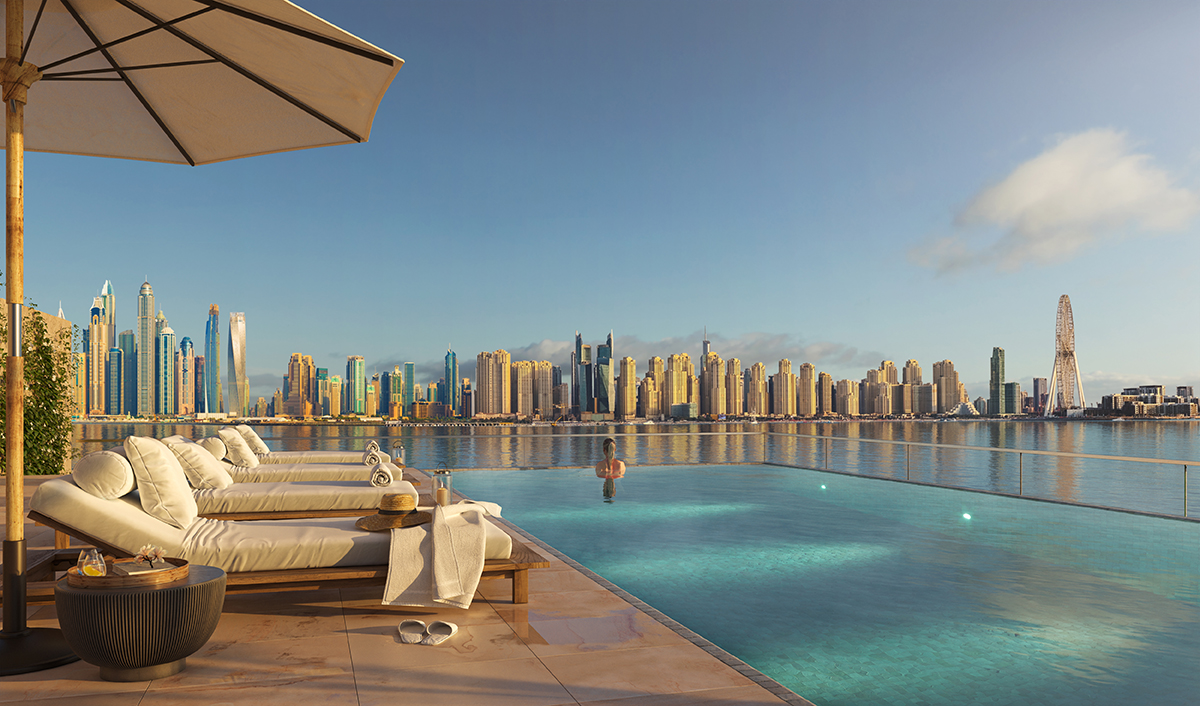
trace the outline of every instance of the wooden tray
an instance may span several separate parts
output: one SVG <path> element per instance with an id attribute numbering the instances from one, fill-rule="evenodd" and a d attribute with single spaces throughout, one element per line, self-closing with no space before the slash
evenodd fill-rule
<path id="1" fill-rule="evenodd" d="M 187 578 L 189 573 L 187 560 L 175 558 L 166 558 L 163 560 L 175 567 L 170 569 L 132 576 L 115 575 L 112 568 L 114 561 L 107 562 L 107 574 L 103 576 L 88 576 L 80 574 L 78 567 L 70 567 L 67 573 L 68 585 L 78 588 L 125 588 L 150 586 L 174 582 Z M 133 563 L 133 559 L 117 560 L 117 563 Z"/>

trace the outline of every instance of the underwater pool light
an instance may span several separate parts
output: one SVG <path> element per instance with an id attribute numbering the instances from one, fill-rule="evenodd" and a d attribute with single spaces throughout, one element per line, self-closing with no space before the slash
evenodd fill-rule
<path id="1" fill-rule="evenodd" d="M 967 520 L 969 520 L 971 519 L 971 515 L 968 513 L 963 513 L 962 517 Z"/>
<path id="2" fill-rule="evenodd" d="M 825 490 L 826 488 L 826 484 L 825 486 L 824 484 L 820 486 L 822 490 Z"/>

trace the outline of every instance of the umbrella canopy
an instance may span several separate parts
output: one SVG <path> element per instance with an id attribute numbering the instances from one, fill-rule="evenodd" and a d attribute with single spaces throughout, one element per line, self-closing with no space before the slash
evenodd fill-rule
<path id="1" fill-rule="evenodd" d="M 4 543 L 4 612 L 0 643 L 0 675 L 45 669 L 76 659 L 58 632 L 25 627 L 25 549 L 23 519 L 24 367 L 20 341 L 23 299 L 23 154 L 27 150 L 197 165 L 274 152 L 367 141 L 375 111 L 404 61 L 282 0 L 30 0 L 31 13 L 25 11 L 25 0 L 5 0 L 5 57 L 0 69 L 6 123 L 6 293 L 8 322 L 6 449 L 6 533 Z"/>
<path id="2" fill-rule="evenodd" d="M 273 152 L 365 141 L 369 136 L 374 113 L 403 61 L 286 1 L 274 0 L 43 0 L 35 13 L 30 0 L 25 20 L 25 61 L 40 70 L 41 78 L 29 90 L 24 136 L 27 150 L 182 163 L 196 165 Z"/>

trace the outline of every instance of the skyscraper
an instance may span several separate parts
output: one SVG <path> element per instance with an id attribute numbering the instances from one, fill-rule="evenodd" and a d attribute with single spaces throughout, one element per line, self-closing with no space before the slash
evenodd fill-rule
<path id="1" fill-rule="evenodd" d="M 637 401 L 638 377 L 636 371 L 636 360 L 626 355 L 619 363 L 619 373 L 616 383 L 616 400 L 615 419 L 631 419 L 637 415 Z"/>
<path id="2" fill-rule="evenodd" d="M 119 332 L 116 345 L 122 350 L 122 373 L 121 377 L 123 388 L 121 399 L 122 406 L 118 413 L 132 416 L 137 414 L 137 357 L 136 338 L 133 329 Z"/>
<path id="3" fill-rule="evenodd" d="M 806 362 L 801 365 L 796 379 L 797 399 L 796 415 L 804 417 L 811 417 L 817 415 L 817 395 L 815 366 Z M 891 371 L 895 372 L 894 366 Z"/>
<path id="4" fill-rule="evenodd" d="M 155 349 L 155 371 L 156 381 L 155 388 L 156 398 L 155 411 L 157 415 L 167 416 L 177 414 L 175 403 L 175 361 L 176 339 L 174 332 L 162 317 L 162 325 L 159 332 Z"/>
<path id="5" fill-rule="evenodd" d="M 100 298 L 101 304 L 104 311 L 104 323 L 108 326 L 107 335 L 107 339 L 110 346 L 116 345 L 117 335 L 116 326 L 115 303 L 115 296 L 113 288 L 110 281 L 106 280 L 102 288 Z"/>
<path id="6" fill-rule="evenodd" d="M 1034 412 L 1038 414 L 1042 414 L 1048 395 L 1048 378 L 1033 378 L 1033 398 Z"/>
<path id="7" fill-rule="evenodd" d="M 276 414 L 289 416 L 295 418 L 303 418 L 315 414 L 313 404 L 315 397 L 314 391 L 316 375 L 316 369 L 311 356 L 294 353 L 289 357 L 288 374 L 283 392 L 284 396 L 283 410 L 276 409 Z M 332 401 L 331 405 L 341 409 L 341 401 L 337 400 L 335 405 Z M 329 412 L 336 417 L 337 413 Z"/>
<path id="8" fill-rule="evenodd" d="M 780 359 L 778 366 L 778 372 L 774 379 L 774 407 L 770 412 L 774 415 L 787 416 L 796 415 L 796 387 L 795 378 L 791 370 L 791 361 L 787 359 Z"/>
<path id="9" fill-rule="evenodd" d="M 194 356 L 194 377 L 193 382 L 195 409 L 197 414 L 206 412 L 205 371 L 205 358 L 201 355 Z M 284 414 L 282 405 L 275 409 L 275 414 L 280 415 Z"/>
<path id="10" fill-rule="evenodd" d="M 106 374 L 106 385 L 107 401 L 104 413 L 112 415 L 120 415 L 123 405 L 123 395 L 124 391 L 123 378 L 124 369 L 122 352 L 119 347 L 112 347 L 109 352 Z"/>
<path id="11" fill-rule="evenodd" d="M 613 338 L 611 330 L 604 344 L 597 346 L 595 370 L 595 384 L 596 412 L 602 414 L 611 414 L 614 410 L 614 374 L 612 362 Z"/>
<path id="12" fill-rule="evenodd" d="M 554 366 L 548 361 L 534 362 L 533 380 L 534 412 L 544 419 L 553 418 L 554 414 L 553 400 L 554 384 Z"/>
<path id="13" fill-rule="evenodd" d="M 250 394 L 246 368 L 246 343 L 245 314 L 241 312 L 231 312 L 229 320 L 228 372 L 229 394 L 229 411 L 232 416 L 250 416 Z"/>
<path id="14" fill-rule="evenodd" d="M 959 384 L 958 375 L 954 368 L 953 362 L 949 360 L 943 360 L 933 364 L 933 382 L 936 386 L 936 413 L 944 414 L 954 410 L 959 402 Z"/>
<path id="15" fill-rule="evenodd" d="M 880 366 L 881 376 L 880 382 L 886 383 L 890 385 L 898 384 L 899 381 L 896 367 L 893 361 L 887 360 L 881 362 Z"/>
<path id="16" fill-rule="evenodd" d="M 764 416 L 769 414 L 767 390 L 767 378 L 764 364 L 760 362 L 755 362 L 748 371 L 749 375 L 745 388 L 746 401 L 745 406 L 745 414 L 752 416 Z"/>
<path id="17" fill-rule="evenodd" d="M 835 405 L 834 398 L 834 385 L 831 375 L 822 371 L 817 377 L 816 390 L 817 404 L 817 414 L 822 415 L 833 414 Z"/>
<path id="18" fill-rule="evenodd" d="M 402 416 L 406 416 L 412 413 L 412 406 L 415 400 L 415 388 L 416 384 L 415 375 L 415 363 L 407 361 L 404 365 L 404 370 L 403 409 Z"/>
<path id="19" fill-rule="evenodd" d="M 140 289 L 138 299 L 138 322 L 136 338 L 136 382 L 137 390 L 136 414 L 140 417 L 152 416 L 155 412 L 155 353 L 156 347 L 155 324 L 155 302 L 152 287 L 148 282 L 144 282 Z"/>
<path id="20" fill-rule="evenodd" d="M 510 394 L 511 412 L 521 417 L 531 417 L 534 410 L 534 399 L 533 390 L 534 384 L 533 363 L 529 361 L 517 361 L 510 364 L 510 382 L 511 390 Z"/>
<path id="21" fill-rule="evenodd" d="M 740 416 L 744 414 L 744 385 L 740 359 L 733 357 L 726 362 L 726 414 L 732 416 Z"/>
<path id="22" fill-rule="evenodd" d="M 462 402 L 461 397 L 462 391 L 456 354 L 448 345 L 444 366 L 444 379 L 448 386 L 446 403 L 449 407 L 452 416 L 459 416 Z M 542 414 L 549 414 L 548 408 L 542 410 Z"/>
<path id="23" fill-rule="evenodd" d="M 219 308 L 217 304 L 210 304 L 205 336 L 205 363 L 204 374 L 205 408 L 208 413 L 220 413 L 225 411 L 220 374 L 220 367 L 219 362 L 222 354 L 220 342 L 219 317 Z"/>
<path id="24" fill-rule="evenodd" d="M 726 414 L 726 367 L 725 362 L 718 354 L 709 352 L 703 360 L 703 390 L 700 408 L 701 414 L 707 414 L 715 416 L 722 416 Z"/>
<path id="25" fill-rule="evenodd" d="M 185 336 L 180 341 L 177 359 L 178 363 L 176 373 L 177 404 L 181 415 L 188 415 L 196 413 L 195 402 L 195 353 L 194 346 L 190 338 Z"/>
<path id="26" fill-rule="evenodd" d="M 90 321 L 88 331 L 88 414 L 106 414 L 108 399 L 106 394 L 107 360 L 111 342 L 108 337 L 109 325 L 106 323 L 102 297 L 95 297 L 90 312 Z"/>
<path id="27" fill-rule="evenodd" d="M 843 416 L 853 417 L 859 415 L 859 401 L 858 397 L 859 389 L 859 384 L 851 380 L 841 380 L 837 382 L 836 395 L 836 400 L 837 412 Z"/>
<path id="28" fill-rule="evenodd" d="M 922 370 L 917 360 L 909 358 L 906 362 L 903 372 L 903 384 L 922 385 Z"/>
<path id="29" fill-rule="evenodd" d="M 366 387 L 365 360 L 363 356 L 347 356 L 345 384 L 346 412 L 360 415 L 366 413 Z"/>
<path id="30" fill-rule="evenodd" d="M 506 415 L 511 413 L 511 398 L 510 371 L 511 357 L 507 351 L 501 349 L 494 352 L 481 352 L 477 357 L 477 366 L 474 399 L 476 415 Z"/>
<path id="31" fill-rule="evenodd" d="M 1005 403 L 1005 356 L 1004 349 L 994 346 L 990 362 L 990 373 L 988 406 L 989 414 L 993 416 L 998 416 L 1009 413 Z"/>

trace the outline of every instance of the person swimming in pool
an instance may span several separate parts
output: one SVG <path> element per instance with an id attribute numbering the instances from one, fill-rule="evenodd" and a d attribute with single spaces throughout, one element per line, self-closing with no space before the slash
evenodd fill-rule
<path id="1" fill-rule="evenodd" d="M 615 458 L 616 441 L 612 438 L 607 438 L 603 443 L 603 451 L 605 458 L 596 465 L 595 469 L 597 477 L 605 479 L 603 493 L 605 500 L 611 500 L 615 495 L 615 480 L 624 477 L 626 468 L 623 462 Z"/>

